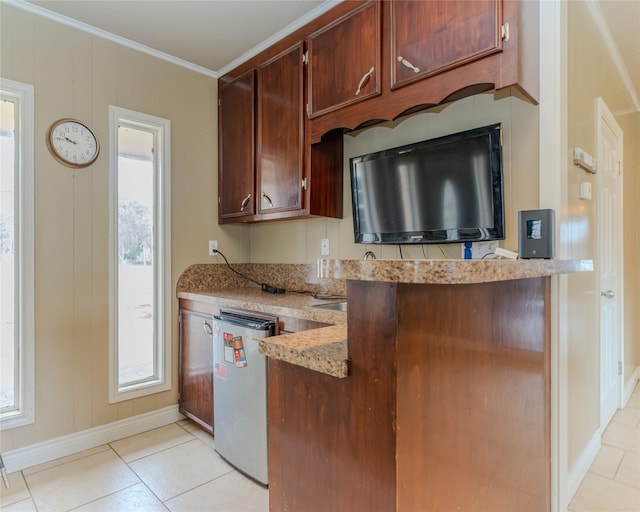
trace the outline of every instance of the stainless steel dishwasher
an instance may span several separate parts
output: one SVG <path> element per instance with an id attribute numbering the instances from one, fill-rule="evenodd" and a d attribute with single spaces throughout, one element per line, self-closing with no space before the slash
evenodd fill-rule
<path id="1" fill-rule="evenodd" d="M 222 457 L 239 470 L 262 484 L 268 485 L 267 440 L 267 366 L 266 357 L 258 352 L 259 339 L 275 334 L 276 321 L 263 319 L 235 313 L 222 312 L 214 317 L 213 328 L 214 402 L 214 427 L 215 449 Z"/>

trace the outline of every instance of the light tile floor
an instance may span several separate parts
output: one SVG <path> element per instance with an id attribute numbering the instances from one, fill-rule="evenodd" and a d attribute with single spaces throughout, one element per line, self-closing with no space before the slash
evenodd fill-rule
<path id="1" fill-rule="evenodd" d="M 0 484 L 0 509 L 4 512 L 47 512 L 61 511 L 106 512 L 152 511 L 195 512 L 206 510 L 210 512 L 268 512 L 268 490 L 234 470 L 213 450 L 214 438 L 186 420 L 8 475 L 12 486 L 5 490 Z M 637 386 L 626 408 L 617 412 L 602 437 L 602 447 L 570 505 L 570 512 L 610 512 L 617 511 L 640 512 L 640 386 Z"/>
<path id="2" fill-rule="evenodd" d="M 44 512 L 67 511 L 98 512 L 145 512 L 149 511 L 194 512 L 198 511 L 219 512 L 268 512 L 268 490 L 235 470 L 214 451 L 214 441 L 210 435 L 188 421 L 184 420 L 173 424 L 10 474 L 10 486 L 7 490 L 0 485 L 0 511 L 5 512 Z"/>
<path id="3" fill-rule="evenodd" d="M 602 444 L 597 456 L 577 491 L 569 507 L 570 512 L 612 512 L 617 511 L 640 512 L 640 385 L 637 385 L 625 409 L 618 410 L 602 436 Z"/>

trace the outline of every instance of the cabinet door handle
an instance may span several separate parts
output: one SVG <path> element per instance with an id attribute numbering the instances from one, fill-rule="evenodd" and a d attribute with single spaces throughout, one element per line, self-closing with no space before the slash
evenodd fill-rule
<path id="1" fill-rule="evenodd" d="M 269 207 L 273 207 L 274 206 L 271 199 L 270 198 L 267 194 L 263 192 L 262 195 L 263 198 L 267 203 Z"/>
<path id="2" fill-rule="evenodd" d="M 374 72 L 375 67 L 371 67 L 369 71 L 363 75 L 360 81 L 357 89 L 355 93 L 356 96 L 359 95 L 364 85 L 368 80 Z"/>
<path id="3" fill-rule="evenodd" d="M 251 197 L 251 193 L 249 193 L 243 200 L 241 204 L 241 208 L 240 210 L 241 212 L 244 211 L 244 210 L 248 204 Z"/>
<path id="4" fill-rule="evenodd" d="M 410 62 L 402 57 L 403 56 L 399 56 L 398 55 L 397 60 L 406 67 L 414 71 L 414 73 L 418 73 L 420 70 L 419 68 L 415 66 Z"/>
<path id="5" fill-rule="evenodd" d="M 206 334 L 211 336 L 213 333 L 213 331 L 211 325 L 205 320 L 203 320 L 203 328 L 206 333 Z"/>

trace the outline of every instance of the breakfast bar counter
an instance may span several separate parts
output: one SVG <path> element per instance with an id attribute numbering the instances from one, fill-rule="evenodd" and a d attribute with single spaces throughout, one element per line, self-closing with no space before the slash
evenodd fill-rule
<path id="1" fill-rule="evenodd" d="M 346 334 L 348 376 L 340 378 L 298 365 L 294 358 L 265 351 L 269 357 L 269 469 L 271 510 L 338 511 L 399 511 L 434 510 L 537 511 L 550 509 L 551 491 L 550 462 L 550 275 L 593 270 L 591 261 L 528 260 L 508 261 L 393 261 L 319 260 L 318 278 L 346 279 L 348 300 Z M 298 334 L 313 337 L 313 330 Z"/>
<path id="2" fill-rule="evenodd" d="M 530 511 L 549 510 L 551 498 L 550 453 L 550 374 L 551 276 L 592 270 L 592 261 L 530 260 L 320 260 L 314 265 L 272 265 L 246 264 L 240 268 L 260 281 L 287 288 L 286 294 L 270 294 L 244 282 L 221 265 L 194 265 L 183 273 L 176 288 L 182 305 L 195 302 L 271 314 L 308 327 L 260 341 L 260 349 L 268 358 L 269 498 L 271 511 L 408 511 L 427 510 Z M 346 312 L 325 308 L 320 296 L 343 302 L 346 294 Z M 306 295 L 292 292 L 305 286 Z"/>

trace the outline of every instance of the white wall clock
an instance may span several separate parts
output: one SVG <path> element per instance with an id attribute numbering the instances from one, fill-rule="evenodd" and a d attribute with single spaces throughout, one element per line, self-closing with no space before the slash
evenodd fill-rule
<path id="1" fill-rule="evenodd" d="M 54 122 L 48 130 L 46 139 L 48 148 L 54 158 L 64 165 L 73 168 L 83 168 L 88 166 L 94 162 L 97 158 L 100 150 L 99 142 L 93 131 L 83 123 L 75 119 L 65 118 Z"/>

